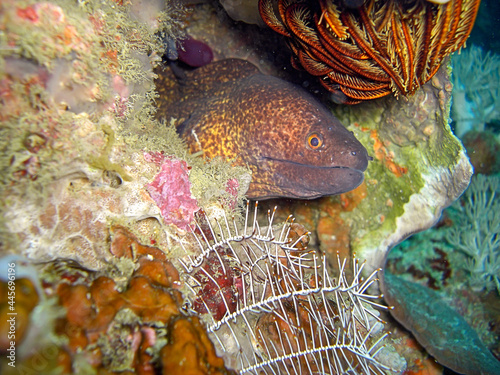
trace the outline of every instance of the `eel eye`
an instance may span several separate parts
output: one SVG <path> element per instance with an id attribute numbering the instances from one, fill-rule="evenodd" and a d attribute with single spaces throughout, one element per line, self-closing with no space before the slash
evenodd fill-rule
<path id="1" fill-rule="evenodd" d="M 319 148 L 323 145 L 323 141 L 322 136 L 318 133 L 313 132 L 307 136 L 307 143 L 310 148 L 314 150 L 318 149 Z"/>

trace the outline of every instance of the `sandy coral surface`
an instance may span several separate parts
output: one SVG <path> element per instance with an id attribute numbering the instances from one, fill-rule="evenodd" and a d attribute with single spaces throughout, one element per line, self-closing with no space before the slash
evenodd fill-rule
<path id="1" fill-rule="evenodd" d="M 221 160 L 206 161 L 189 153 L 170 123 L 160 124 L 152 118 L 156 95 L 153 71 L 166 47 L 185 33 L 203 41 L 212 47 L 215 60 L 231 57 L 248 58 L 264 72 L 285 77 L 319 94 L 311 79 L 291 69 L 285 45 L 279 47 L 280 39 L 259 29 L 232 22 L 218 5 L 203 3 L 182 7 L 160 1 L 58 1 L 8 0 L 0 3 L 0 41 L 2 48 L 0 63 L 0 177 L 0 256 L 15 255 L 19 271 L 28 258 L 30 262 L 18 279 L 19 309 L 24 314 L 18 326 L 17 361 L 32 371 L 43 357 L 45 365 L 42 370 L 61 368 L 66 372 L 91 373 L 135 372 L 140 373 L 228 373 L 197 317 L 185 308 L 175 264 L 181 252 L 180 242 L 190 251 L 199 247 L 188 233 L 200 207 L 219 235 L 216 221 L 238 229 L 244 221 L 242 200 L 252 177 L 246 168 L 236 168 Z M 373 155 L 363 184 L 353 192 L 312 201 L 278 200 L 262 204 L 263 222 L 268 207 L 280 206 L 274 223 L 283 223 L 291 211 L 309 232 L 309 249 L 323 253 L 334 263 L 338 252 L 346 260 L 355 251 L 359 259 L 366 259 L 366 274 L 383 265 L 390 248 L 410 234 L 433 226 L 443 209 L 461 194 L 469 182 L 471 169 L 460 142 L 453 135 L 448 124 L 451 89 L 446 68 L 412 98 L 390 98 L 356 107 L 334 107 L 334 112 Z M 408 334 L 397 328 L 395 335 L 386 339 L 397 354 L 394 362 L 410 370 L 431 367 L 421 349 L 408 344 Z M 27 325 L 32 333 L 31 345 L 21 346 Z M 228 290 L 239 290 L 230 279 Z M 0 275 L 2 289 L 9 282 Z M 8 344 L 0 341 L 2 354 Z"/>

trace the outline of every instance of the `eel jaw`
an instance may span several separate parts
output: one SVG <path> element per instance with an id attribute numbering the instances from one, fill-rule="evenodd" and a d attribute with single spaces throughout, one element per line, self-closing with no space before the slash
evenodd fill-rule
<path id="1" fill-rule="evenodd" d="M 363 181 L 364 177 L 364 170 L 354 168 L 346 166 L 314 166 L 291 161 L 268 158 L 264 157 L 258 165 L 254 165 L 251 184 L 246 196 L 251 199 L 291 198 L 300 199 L 312 199 L 328 195 L 334 195 L 344 193 L 352 190 L 359 186 Z"/>

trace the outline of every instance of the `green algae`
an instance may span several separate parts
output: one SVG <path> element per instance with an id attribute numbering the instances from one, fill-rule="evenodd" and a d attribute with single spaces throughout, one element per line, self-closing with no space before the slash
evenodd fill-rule
<path id="1" fill-rule="evenodd" d="M 187 161 L 190 168 L 192 191 L 201 207 L 221 202 L 230 216 L 241 204 L 250 174 L 245 168 L 234 168 L 228 163 L 219 160 L 209 161 L 189 154 L 186 147 L 171 125 L 167 126 L 152 119 L 155 110 L 154 101 L 156 97 L 152 67 L 157 63 L 164 48 L 162 38 L 173 38 L 181 34 L 175 31 L 177 21 L 164 12 L 159 17 L 166 22 L 159 27 L 156 34 L 130 16 L 130 8 L 119 6 L 112 2 L 88 1 L 79 5 L 75 11 L 73 2 L 62 0 L 47 4 L 62 13 L 60 26 L 47 28 L 44 41 L 54 45 L 46 50 L 40 40 L 28 40 L 32 34 L 45 34 L 29 23 L 24 30 L 18 30 L 19 25 L 6 24 L 12 35 L 16 36 L 16 47 L 2 54 L 7 57 L 10 71 L 13 66 L 28 68 L 25 76 L 13 75 L 12 96 L 21 99 L 6 113 L 0 129 L 2 135 L 0 163 L 3 178 L 0 182 L 0 193 L 7 198 L 2 201 L 1 212 L 10 213 L 14 210 L 21 210 L 20 200 L 25 200 L 40 210 L 23 216 L 24 223 L 45 210 L 40 201 L 58 205 L 57 197 L 53 196 L 54 187 L 58 186 L 68 193 L 67 198 L 78 203 L 79 193 L 74 188 L 95 189 L 96 193 L 123 200 L 131 189 L 142 189 L 154 178 L 155 166 L 143 161 L 145 170 L 139 170 L 135 164 L 142 153 L 160 151 Z M 157 225 L 148 220 L 151 231 L 148 235 L 142 226 L 138 231 L 138 220 L 143 222 L 149 218 L 147 198 L 144 204 L 145 213 L 136 217 L 129 217 L 111 212 L 103 212 L 102 220 L 108 225 L 118 223 L 124 225 L 146 242 L 154 238 L 164 246 L 174 234 L 175 228 L 169 228 L 156 215 Z M 3 242 L 2 250 L 22 248 L 19 232 L 11 233 L 5 215 L 1 215 L 0 230 Z M 71 48 L 57 49 L 57 34 L 69 28 L 73 35 L 68 42 Z M 40 70 L 64 84 L 59 92 L 59 85 L 47 85 L 37 81 Z M 225 184 L 232 179 L 239 180 L 240 187 L 236 193 L 226 191 Z M 71 90 L 88 92 L 70 106 L 67 97 L 72 95 Z M 25 175 L 25 163 L 35 159 L 37 169 L 30 175 Z M 15 5 L 24 9 L 35 3 L 26 1 Z M 123 181 L 129 183 L 125 189 L 118 189 Z M 106 244 L 104 240 L 93 245 L 97 247 Z M 35 80 L 27 84 L 25 78 Z M 15 9 L 8 14 L 13 17 Z M 113 193 L 109 188 L 118 188 Z M 30 230 L 28 236 L 34 235 Z"/>
<path id="2" fill-rule="evenodd" d="M 460 181 L 469 177 L 466 172 L 463 176 L 454 177 L 455 171 L 464 158 L 464 150 L 462 144 L 453 134 L 449 125 L 449 118 L 451 91 L 446 69 L 444 67 L 431 82 L 424 86 L 414 96 L 407 98 L 388 97 L 356 106 L 334 107 L 334 113 L 356 136 L 374 158 L 369 164 L 365 177 L 367 195 L 354 210 L 342 213 L 342 217 L 351 227 L 351 243 L 353 251 L 362 257 L 370 249 L 377 248 L 385 253 L 379 255 L 378 267 L 388 249 L 382 250 L 389 238 L 399 231 L 397 237 L 401 238 L 421 229 L 417 222 L 413 229 L 409 226 L 401 228 L 400 218 L 413 214 L 407 210 L 416 210 L 411 201 L 426 196 L 429 203 L 425 210 L 437 220 L 445 202 L 451 197 L 457 198 L 469 181 Z M 447 195 L 439 196 L 439 189 Z M 440 187 L 440 182 L 449 186 Z"/>
<path id="3" fill-rule="evenodd" d="M 98 339 L 95 345 L 100 348 L 102 355 L 102 363 L 108 369 L 112 371 L 134 371 L 134 362 L 135 352 L 132 348 L 132 341 L 130 337 L 134 332 L 136 327 L 141 326 L 142 322 L 140 318 L 129 308 L 121 308 L 116 314 L 105 335 L 101 335 Z"/>
<path id="4" fill-rule="evenodd" d="M 369 167 L 365 173 L 366 177 L 367 195 L 368 198 L 363 200 L 352 214 L 353 232 L 364 231 L 370 231 L 379 229 L 383 232 L 390 229 L 394 224 L 396 219 L 404 213 L 404 206 L 409 200 L 412 194 L 418 192 L 423 185 L 422 179 L 417 175 L 412 173 L 408 174 L 404 174 L 399 177 L 388 171 L 387 167 L 375 159 L 375 161 L 369 163 Z M 405 167 L 410 171 L 417 170 L 415 164 L 411 161 L 416 159 L 413 156 L 407 157 L 407 153 L 412 155 L 415 151 L 398 149 L 394 162 Z M 357 138 L 365 145 L 372 145 L 373 142 L 366 131 L 361 134 L 356 134 Z M 374 147 L 366 146 L 371 149 Z M 372 215 L 376 212 L 377 216 Z"/>
<path id="5" fill-rule="evenodd" d="M 396 164 L 408 169 L 410 173 L 403 174 L 399 177 L 389 171 L 383 163 L 375 158 L 371 161 L 365 174 L 367 193 L 367 198 L 361 201 L 354 211 L 341 214 L 343 218 L 350 224 L 353 236 L 353 247 L 356 252 L 364 246 L 374 243 L 380 243 L 387 234 L 393 231 L 397 220 L 404 212 L 404 205 L 409 201 L 411 196 L 419 191 L 425 183 L 418 173 L 411 172 L 419 170 L 417 161 L 419 157 L 418 151 L 412 148 L 393 147 L 396 156 L 393 160 Z M 374 140 L 370 136 L 370 131 L 379 131 L 381 118 L 380 114 L 381 108 L 373 107 L 373 112 L 364 112 L 371 114 L 365 117 L 359 115 L 356 127 L 352 125 L 348 128 L 355 133 L 357 139 L 369 150 L 369 154 L 373 155 Z M 350 117 L 356 114 L 351 113 L 346 116 L 340 115 L 341 121 L 352 124 Z"/>
<path id="6" fill-rule="evenodd" d="M 123 180 L 127 181 L 131 181 L 132 179 L 126 172 L 123 167 L 118 164 L 113 163 L 109 160 L 109 156 L 112 150 L 113 146 L 115 142 L 115 133 L 111 127 L 107 124 L 101 124 L 102 131 L 107 135 L 107 142 L 105 148 L 100 156 L 96 157 L 89 155 L 88 160 L 90 166 L 97 169 L 101 169 L 105 171 L 112 171 L 117 173 Z"/>

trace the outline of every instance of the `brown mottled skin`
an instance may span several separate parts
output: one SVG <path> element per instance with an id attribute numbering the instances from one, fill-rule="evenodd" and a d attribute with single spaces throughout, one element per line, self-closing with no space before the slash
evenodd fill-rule
<path id="1" fill-rule="evenodd" d="M 203 151 L 205 156 L 211 158 L 220 156 L 239 165 L 248 165 L 252 172 L 252 181 L 246 197 L 253 199 L 263 199 L 286 197 L 308 199 L 350 191 L 360 184 L 369 159 L 366 150 L 350 131 L 346 130 L 338 120 L 315 99 L 300 88 L 278 78 L 262 74 L 255 66 L 248 62 L 236 59 L 229 59 L 216 62 L 186 73 L 184 78 L 176 80 L 169 69 L 161 70 L 156 83 L 160 96 L 157 100 L 158 107 L 157 118 L 177 118 L 177 131 L 186 140 L 191 152 Z M 316 150 L 309 143 L 311 133 L 317 133 L 323 142 Z"/>

